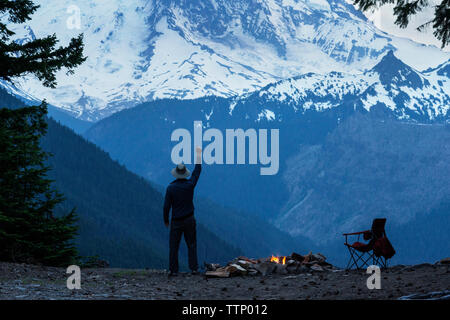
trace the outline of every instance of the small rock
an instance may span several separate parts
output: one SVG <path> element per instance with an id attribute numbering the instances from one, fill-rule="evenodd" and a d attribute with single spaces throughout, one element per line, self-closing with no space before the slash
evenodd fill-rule
<path id="1" fill-rule="evenodd" d="M 307 267 L 303 265 L 301 265 L 297 268 L 296 272 L 299 273 L 305 273 L 309 272 L 310 269 Z"/>
<path id="2" fill-rule="evenodd" d="M 253 276 L 258 275 L 258 271 L 254 269 L 250 269 L 248 272 L 248 276 L 249 275 Z"/>
<path id="3" fill-rule="evenodd" d="M 262 263 L 255 264 L 254 268 L 260 272 L 263 276 L 270 274 L 276 269 L 276 264 L 269 262 L 260 262 Z"/>
<path id="4" fill-rule="evenodd" d="M 286 265 L 280 264 L 276 264 L 276 266 L 274 272 L 278 274 L 287 274 L 288 272 L 286 268 L 287 268 Z"/>
<path id="5" fill-rule="evenodd" d="M 312 255 L 312 260 L 314 260 L 320 262 L 325 262 L 326 258 L 325 256 L 319 253 L 315 254 Z"/>
<path id="6" fill-rule="evenodd" d="M 303 263 L 307 263 L 311 261 L 312 257 L 312 252 L 310 251 L 304 258 Z"/>
<path id="7" fill-rule="evenodd" d="M 220 267 L 218 270 L 214 271 L 206 271 L 205 274 L 206 277 L 211 277 L 224 278 L 228 278 L 230 276 L 230 272 L 224 270 L 220 270 Z"/>
<path id="8" fill-rule="evenodd" d="M 252 264 L 251 262 L 244 260 L 239 260 L 235 263 L 238 265 L 246 269 L 250 267 Z"/>
<path id="9" fill-rule="evenodd" d="M 225 271 L 231 273 L 229 274 L 233 276 L 236 275 L 245 275 L 247 274 L 247 270 L 239 265 L 237 264 L 233 264 L 226 267 L 225 266 Z"/>
<path id="10" fill-rule="evenodd" d="M 256 260 L 252 259 L 242 256 L 241 256 L 237 258 L 239 259 L 237 260 L 243 260 L 248 262 L 252 264 L 256 264 L 257 262 Z"/>
<path id="11" fill-rule="evenodd" d="M 316 271 L 324 271 L 324 269 L 320 266 L 317 264 L 315 264 L 311 266 L 310 269 Z"/>
<path id="12" fill-rule="evenodd" d="M 299 267 L 297 264 L 290 264 L 292 265 L 288 265 L 286 268 L 287 272 L 291 274 L 297 273 L 297 271 Z"/>
<path id="13" fill-rule="evenodd" d="M 216 271 L 220 266 L 219 264 L 211 263 L 204 263 L 204 264 L 206 271 Z"/>
<path id="14" fill-rule="evenodd" d="M 291 258 L 299 262 L 303 262 L 304 260 L 304 256 L 301 255 L 294 252 L 294 253 L 291 254 Z"/>

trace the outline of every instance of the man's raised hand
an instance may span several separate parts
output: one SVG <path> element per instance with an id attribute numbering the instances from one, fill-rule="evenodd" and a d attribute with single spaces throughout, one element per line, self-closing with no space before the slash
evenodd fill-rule
<path id="1" fill-rule="evenodd" d="M 195 164 L 201 164 L 202 160 L 202 148 L 198 146 L 196 148 L 196 160 Z"/>

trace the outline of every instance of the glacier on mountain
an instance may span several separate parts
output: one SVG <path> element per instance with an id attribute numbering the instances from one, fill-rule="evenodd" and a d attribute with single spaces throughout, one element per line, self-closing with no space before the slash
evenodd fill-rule
<path id="1" fill-rule="evenodd" d="M 419 70 L 430 68 L 448 60 L 450 55 L 435 47 L 420 45 L 409 40 L 393 37 L 377 29 L 359 12 L 342 0 L 240 0 L 236 1 L 214 0 L 207 1 L 193 0 L 145 0 L 79 1 L 75 4 L 80 8 L 82 26 L 80 30 L 66 28 L 67 8 L 74 3 L 68 0 L 50 2 L 39 0 L 41 7 L 27 26 L 16 26 L 17 40 L 21 42 L 55 32 L 63 44 L 81 32 L 85 35 L 87 61 L 71 77 L 59 72 L 57 89 L 44 88 L 32 77 L 16 80 L 16 91 L 38 99 L 43 99 L 70 112 L 79 118 L 94 121 L 142 102 L 165 98 L 188 99 L 212 95 L 227 97 L 249 93 L 277 81 L 311 72 L 321 74 L 331 71 L 359 74 L 373 67 L 387 51 L 392 50 L 407 64 Z"/>

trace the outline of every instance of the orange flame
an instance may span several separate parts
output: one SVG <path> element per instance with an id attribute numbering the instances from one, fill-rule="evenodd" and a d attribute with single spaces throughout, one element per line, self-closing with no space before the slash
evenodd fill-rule
<path id="1" fill-rule="evenodd" d="M 270 261 L 272 262 L 279 263 L 280 263 L 279 260 L 279 258 L 278 257 L 274 257 L 273 254 Z"/>
<path id="2" fill-rule="evenodd" d="M 271 259 L 269 260 L 272 262 L 274 262 L 278 264 L 284 264 L 282 265 L 286 264 L 286 259 L 285 255 L 283 258 L 282 256 L 282 260 L 280 263 L 280 257 L 276 257 L 272 255 Z"/>

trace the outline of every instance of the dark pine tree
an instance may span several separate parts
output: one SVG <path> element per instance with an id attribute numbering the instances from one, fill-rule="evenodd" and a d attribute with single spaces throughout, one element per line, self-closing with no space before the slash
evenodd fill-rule
<path id="1" fill-rule="evenodd" d="M 396 18 L 395 23 L 401 28 L 405 28 L 409 25 L 410 18 L 420 12 L 425 8 L 431 6 L 430 2 L 427 0 L 353 0 L 353 4 L 358 6 L 359 10 L 366 11 L 388 4 L 394 4 L 393 14 Z M 433 33 L 436 38 L 441 41 L 442 48 L 443 48 L 450 43 L 450 0 L 440 0 L 440 4 L 433 5 L 434 13 L 434 17 L 430 20 L 417 28 L 418 31 L 422 31 L 427 27 L 431 25 L 434 30 Z"/>
<path id="2" fill-rule="evenodd" d="M 0 105 L 0 260 L 8 261 L 39 263 L 48 265 L 63 266 L 74 262 L 77 257 L 77 252 L 72 242 L 77 230 L 75 223 L 76 219 L 74 210 L 63 216 L 54 216 L 54 207 L 63 201 L 63 196 L 52 188 L 52 181 L 46 177 L 50 168 L 44 165 L 49 155 L 41 149 L 41 139 L 47 132 L 47 105 L 44 101 L 40 106 L 11 109 Z M 5 23 L 0 22 L 0 79 L 13 82 L 15 78 L 28 74 L 36 76 L 45 86 L 52 87 L 56 85 L 55 73 L 65 67 L 68 73 L 73 73 L 73 69 L 84 61 L 82 35 L 71 40 L 69 46 L 56 48 L 57 40 L 54 35 L 20 44 L 13 41 L 14 34 Z M 29 20 L 32 13 L 39 8 L 30 0 L 0 0 L 0 14 L 11 23 L 23 23 Z"/>
<path id="3" fill-rule="evenodd" d="M 76 235 L 75 216 L 73 211 L 62 217 L 55 217 L 53 213 L 54 207 L 63 200 L 63 196 L 51 188 L 52 181 L 47 178 L 47 173 L 49 169 L 45 164 L 48 154 L 41 150 L 40 141 L 46 133 L 47 124 L 45 116 L 47 112 L 45 102 L 41 106 L 24 108 L 13 110 L 4 108 L 0 109 L 0 165 L 1 169 L 0 174 L 0 241 L 2 245 L 0 249 L 0 260 L 39 263 L 50 265 L 63 265 L 73 262 L 76 255 L 76 250 L 71 240 Z"/>
<path id="4" fill-rule="evenodd" d="M 87 59 L 83 56 L 83 36 L 82 34 L 77 37 L 72 39 L 67 47 L 62 47 L 56 48 L 58 41 L 55 34 L 24 43 L 18 43 L 10 39 L 15 35 L 4 22 L 0 22 L 0 78 L 11 82 L 14 78 L 29 74 L 36 76 L 45 86 L 52 87 L 56 87 L 56 80 L 55 73 L 61 69 L 66 68 L 68 74 L 72 74 L 75 68 Z M 32 0 L 16 0 L 12 1 L 4 0 L 0 0 L 0 13 L 2 16 L 6 14 L 10 23 L 23 23 L 31 19 L 31 15 L 40 7 L 33 4 Z"/>

